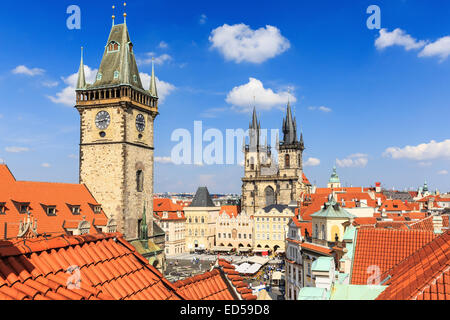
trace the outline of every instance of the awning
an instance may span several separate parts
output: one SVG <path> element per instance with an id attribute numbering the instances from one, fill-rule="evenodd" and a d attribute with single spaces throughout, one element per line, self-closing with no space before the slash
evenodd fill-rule
<path id="1" fill-rule="evenodd" d="M 228 252 L 232 250 L 234 248 L 232 247 L 213 247 L 213 251 L 217 251 Z"/>
<path id="2" fill-rule="evenodd" d="M 239 248 L 238 251 L 243 252 L 247 252 L 253 250 L 250 248 Z"/>

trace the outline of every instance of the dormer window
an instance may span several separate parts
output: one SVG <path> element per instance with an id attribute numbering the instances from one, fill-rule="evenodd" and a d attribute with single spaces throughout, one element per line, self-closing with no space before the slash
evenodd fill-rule
<path id="1" fill-rule="evenodd" d="M 120 46 L 117 42 L 113 41 L 111 41 L 108 45 L 108 52 L 114 52 L 119 51 Z"/>
<path id="2" fill-rule="evenodd" d="M 136 82 L 137 82 L 137 76 L 135 75 L 133 75 L 133 81 Z"/>
<path id="3" fill-rule="evenodd" d="M 131 43 L 129 43 L 129 50 L 132 54 L 133 50 L 133 44 Z"/>
<path id="4" fill-rule="evenodd" d="M 52 216 L 56 216 L 56 206 L 48 206 L 47 205 L 46 210 L 47 215 Z"/>
<path id="5" fill-rule="evenodd" d="M 0 214 L 6 214 L 6 203 L 4 202 L 0 202 Z"/>
<path id="6" fill-rule="evenodd" d="M 97 75 L 97 79 L 98 81 L 102 80 L 102 73 L 98 73 Z"/>
<path id="7" fill-rule="evenodd" d="M 29 204 L 27 203 L 21 203 L 23 204 L 19 204 L 19 212 L 22 214 L 26 214 L 29 210 Z"/>
<path id="8" fill-rule="evenodd" d="M 114 74 L 114 79 L 118 79 L 119 77 L 119 71 L 115 71 Z"/>
<path id="9" fill-rule="evenodd" d="M 72 206 L 71 208 L 72 214 L 77 215 L 81 214 L 80 213 L 80 206 Z"/>
<path id="10" fill-rule="evenodd" d="M 101 213 L 102 208 L 100 207 L 102 206 L 97 205 L 95 206 L 94 207 L 94 213 Z"/>

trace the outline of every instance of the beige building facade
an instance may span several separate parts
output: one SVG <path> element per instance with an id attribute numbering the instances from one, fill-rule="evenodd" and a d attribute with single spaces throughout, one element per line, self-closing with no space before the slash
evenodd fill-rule
<path id="1" fill-rule="evenodd" d="M 235 216 L 229 215 L 226 211 L 221 212 L 216 222 L 216 246 L 218 251 L 222 250 L 226 251 L 230 249 L 235 249 L 236 251 L 245 252 L 250 251 L 253 247 L 253 217 L 243 211 Z"/>
<path id="2" fill-rule="evenodd" d="M 216 244 L 216 222 L 220 211 L 220 207 L 216 207 L 212 201 L 207 188 L 203 187 L 199 188 L 190 206 L 184 208 L 184 211 L 186 219 L 186 249 L 188 252 L 208 250 L 213 249 Z"/>
<path id="3" fill-rule="evenodd" d="M 254 252 L 263 251 L 269 251 L 283 253 L 286 249 L 286 237 L 288 229 L 288 223 L 291 218 L 294 217 L 294 212 L 295 208 L 282 205 L 272 205 L 258 210 L 254 215 Z"/>

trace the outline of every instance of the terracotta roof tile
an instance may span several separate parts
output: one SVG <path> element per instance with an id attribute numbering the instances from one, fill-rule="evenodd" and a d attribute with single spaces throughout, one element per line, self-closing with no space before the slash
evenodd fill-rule
<path id="1" fill-rule="evenodd" d="M 389 285 L 376 299 L 381 300 L 450 300 L 450 231 L 447 232 L 436 238 L 431 242 L 419 249 L 383 275 L 382 279 L 389 277 L 385 285 Z"/>
<path id="2" fill-rule="evenodd" d="M 185 297 L 152 266 L 148 262 L 127 246 L 122 245 L 125 241 L 120 234 L 73 236 L 57 236 L 50 238 L 39 238 L 27 240 L 0 241 L 0 299 L 61 299 L 100 299 L 104 300 L 123 299 L 184 299 Z M 70 290 L 67 286 L 70 275 L 67 271 L 67 266 L 77 266 L 80 274 L 81 281 L 79 290 Z"/>
<path id="3" fill-rule="evenodd" d="M 375 266 L 379 268 L 380 273 L 384 273 L 392 267 L 423 246 L 432 241 L 435 236 L 433 232 L 418 230 L 402 230 L 379 228 L 360 228 L 357 232 L 352 269 L 351 276 L 351 284 L 365 285 L 373 271 L 368 267 Z"/>

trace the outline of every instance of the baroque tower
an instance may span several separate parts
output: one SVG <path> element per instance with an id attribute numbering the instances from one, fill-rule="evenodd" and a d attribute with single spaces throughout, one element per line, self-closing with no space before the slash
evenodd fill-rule
<path id="1" fill-rule="evenodd" d="M 148 235 L 153 235 L 153 206 L 154 154 L 154 121 L 158 113 L 158 98 L 154 65 L 148 91 L 143 88 L 135 59 L 133 43 L 131 42 L 126 23 L 126 14 L 124 14 L 125 19 L 123 24 L 112 26 L 94 84 L 87 84 L 84 71 L 83 56 L 80 64 L 76 94 L 76 107 L 80 115 L 80 169 L 79 176 L 80 182 L 88 187 L 109 217 L 116 220 L 118 232 L 122 232 L 127 240 L 136 240 L 143 224 L 148 226 Z M 142 214 L 145 205 L 150 212 L 142 222 Z"/>
<path id="2" fill-rule="evenodd" d="M 309 192 L 310 186 L 303 174 L 303 163 L 302 156 L 304 149 L 303 134 L 297 139 L 297 127 L 295 118 L 292 117 L 290 103 L 288 103 L 286 115 L 283 121 L 283 142 L 277 142 L 278 158 L 278 165 L 273 158 L 271 148 L 267 143 L 267 137 L 265 144 L 261 145 L 260 141 L 261 137 L 261 125 L 257 118 L 255 108 L 253 112 L 253 116 L 249 131 L 249 144 L 244 143 L 244 147 L 243 151 L 245 156 L 244 171 L 244 176 L 242 179 L 242 207 L 245 212 L 249 214 L 253 214 L 258 210 L 267 206 L 275 204 L 287 205 L 292 201 L 299 201 L 301 192 Z"/>

